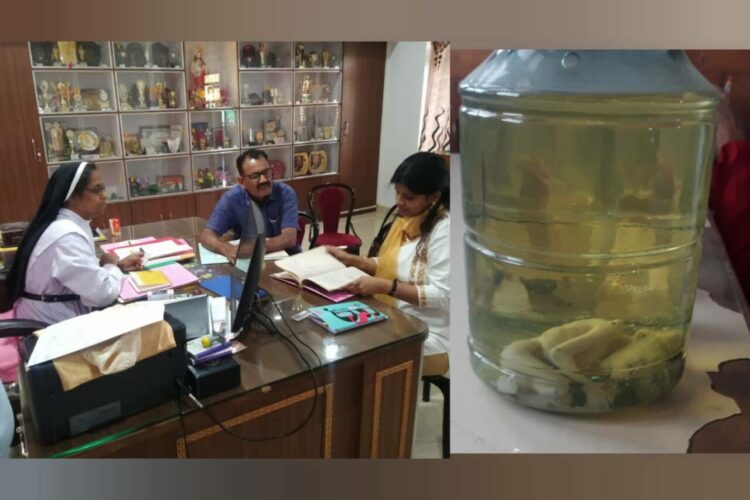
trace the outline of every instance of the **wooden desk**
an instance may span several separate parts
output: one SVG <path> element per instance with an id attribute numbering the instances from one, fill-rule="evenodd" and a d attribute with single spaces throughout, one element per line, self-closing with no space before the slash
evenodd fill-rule
<path id="1" fill-rule="evenodd" d="M 250 327 L 237 339 L 248 348 L 234 356 L 241 366 L 242 386 L 202 401 L 211 413 L 236 434 L 253 437 L 282 433 L 295 427 L 306 417 L 315 397 L 317 405 L 313 417 L 298 433 L 282 439 L 253 443 L 240 440 L 225 433 L 202 411 L 196 410 L 187 399 L 167 402 L 128 418 L 48 446 L 41 445 L 25 408 L 24 415 L 25 443 L 31 457 L 65 456 L 94 457 L 410 457 L 422 347 L 428 331 L 424 323 L 372 299 L 364 299 L 389 316 L 388 321 L 336 336 L 307 320 L 299 322 L 287 319 L 290 326 L 320 357 L 323 366 L 315 370 L 319 386 L 315 394 L 309 373 L 294 351 L 281 339 L 256 327 Z M 325 303 L 323 299 L 268 277 L 277 268 L 271 263 L 266 263 L 260 283 L 278 302 L 286 318 L 300 310 Z M 123 228 L 123 239 L 172 235 L 194 240 L 206 222 L 196 217 Z M 285 335 L 291 335 L 271 303 L 264 308 Z M 314 367 L 316 362 L 309 352 L 295 341 Z"/>

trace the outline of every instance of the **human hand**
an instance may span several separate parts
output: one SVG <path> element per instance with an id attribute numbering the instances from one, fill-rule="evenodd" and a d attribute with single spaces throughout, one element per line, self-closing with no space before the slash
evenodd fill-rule
<path id="1" fill-rule="evenodd" d="M 230 265 L 235 263 L 238 251 L 238 246 L 225 242 L 221 248 L 221 254 L 225 256 L 229 261 Z"/>
<path id="2" fill-rule="evenodd" d="M 387 279 L 368 276 L 366 277 L 362 277 L 351 283 L 345 287 L 348 292 L 363 296 L 369 296 L 377 294 L 388 294 L 393 283 Z"/>
<path id="3" fill-rule="evenodd" d="M 143 260 L 144 254 L 139 252 L 140 253 L 134 253 L 126 257 L 119 261 L 119 267 L 124 271 L 135 271 L 143 269 Z"/>
<path id="4" fill-rule="evenodd" d="M 348 266 L 352 264 L 351 263 L 353 256 L 344 250 L 340 248 L 333 246 L 327 245 L 324 247 L 326 251 L 339 261 Z"/>

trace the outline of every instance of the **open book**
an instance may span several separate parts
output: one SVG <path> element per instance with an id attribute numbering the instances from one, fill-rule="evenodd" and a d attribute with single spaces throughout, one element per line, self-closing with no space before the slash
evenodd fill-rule
<path id="1" fill-rule="evenodd" d="M 337 300 L 315 289 L 319 288 L 326 292 L 334 292 L 342 289 L 358 279 L 369 275 L 354 267 L 347 267 L 327 252 L 324 247 L 317 247 L 311 250 L 276 261 L 276 265 L 284 271 L 270 275 L 280 280 L 297 284 L 297 285 L 311 290 L 337 302 L 344 299 L 336 296 Z M 349 297 L 353 296 L 350 294 L 342 294 Z"/>

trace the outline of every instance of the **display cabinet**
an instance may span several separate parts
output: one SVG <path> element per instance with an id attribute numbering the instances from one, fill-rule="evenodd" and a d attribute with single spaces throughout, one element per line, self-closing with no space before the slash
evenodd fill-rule
<path id="1" fill-rule="evenodd" d="M 332 142 L 303 145 L 294 147 L 293 168 L 293 177 L 295 178 L 320 175 L 333 174 L 338 172 L 339 147 L 338 142 Z"/>
<path id="2" fill-rule="evenodd" d="M 189 150 L 188 141 L 188 133 L 187 114 L 183 112 L 161 112 L 157 113 L 121 114 L 123 150 L 126 158 L 133 157 L 149 157 L 167 155 L 184 154 Z"/>
<path id="3" fill-rule="evenodd" d="M 83 41 L 40 41 L 38 42 L 29 42 L 30 59 L 33 68 L 67 68 L 71 69 L 106 68 L 112 68 L 109 42 Z"/>
<path id="4" fill-rule="evenodd" d="M 196 153 L 202 153 L 211 151 L 236 150 L 240 147 L 240 128 L 237 110 L 224 110 L 198 111 L 190 112 L 190 134 L 191 152 Z"/>
<path id="5" fill-rule="evenodd" d="M 130 71 L 116 71 L 117 98 L 119 109 L 122 113 L 131 112 L 160 111 L 173 109 L 186 110 L 185 79 L 184 71 L 172 71 L 154 70 L 142 71 L 132 70 Z"/>
<path id="6" fill-rule="evenodd" d="M 329 180 L 360 178 L 360 173 L 341 172 L 339 156 L 357 146 L 358 137 L 346 137 L 346 148 L 341 149 L 342 109 L 368 110 L 371 104 L 358 98 L 358 88 L 347 87 L 348 108 L 341 103 L 344 83 L 344 44 L 323 42 L 164 42 L 116 41 L 112 42 L 29 42 L 28 47 L 37 104 L 49 174 L 64 161 L 86 159 L 97 162 L 107 187 L 108 201 L 121 207 L 108 213 L 125 214 L 132 204 L 132 217 L 123 217 L 136 223 L 159 219 L 172 212 L 186 213 L 186 198 L 172 195 L 188 193 L 203 214 L 224 190 L 237 183 L 236 158 L 241 149 L 256 147 L 266 151 L 276 180 L 287 181 L 295 188 Z M 172 211 L 153 201 L 158 197 L 181 198 Z M 366 61 L 355 61 L 347 68 L 368 66 L 370 55 Z"/>
<path id="7" fill-rule="evenodd" d="M 182 194 L 192 191 L 192 181 L 190 157 L 186 155 L 164 158 L 152 158 L 126 161 L 127 178 L 129 194 L 131 199 L 155 196 Z"/>
<path id="8" fill-rule="evenodd" d="M 122 41 L 118 42 L 112 42 L 112 49 L 116 68 L 161 69 L 171 69 L 182 70 L 184 67 L 183 46 L 182 42 L 154 42 L 132 41 Z"/>
<path id="9" fill-rule="evenodd" d="M 290 71 L 242 71 L 240 74 L 240 103 L 241 107 L 260 107 L 291 106 L 294 97 L 293 86 L 293 73 Z"/>
<path id="10" fill-rule="evenodd" d="M 289 42 L 238 42 L 238 57 L 240 70 L 252 70 L 277 69 L 289 69 L 293 68 L 293 57 L 292 59 L 293 45 Z"/>
<path id="11" fill-rule="evenodd" d="M 106 112 L 114 112 L 114 85 L 111 71 L 94 71 L 46 70 L 44 71 L 33 71 L 33 76 L 36 93 L 39 115 Z"/>
<path id="12" fill-rule="evenodd" d="M 185 42 L 185 51 L 188 59 L 186 63 L 186 78 L 189 109 L 209 109 L 238 107 L 238 64 L 236 48 L 236 42 Z"/>
<path id="13" fill-rule="evenodd" d="M 45 152 L 48 165 L 77 160 L 89 160 L 94 161 L 118 158 L 122 157 L 117 119 L 117 114 L 101 115 L 72 115 L 44 116 L 40 117 Z"/>

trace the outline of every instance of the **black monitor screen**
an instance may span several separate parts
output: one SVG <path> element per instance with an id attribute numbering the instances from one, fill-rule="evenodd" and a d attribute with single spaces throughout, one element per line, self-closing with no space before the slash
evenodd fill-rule
<path id="1" fill-rule="evenodd" d="M 237 290 L 242 282 L 242 291 L 237 302 L 234 292 L 231 301 L 232 333 L 237 334 L 241 332 L 251 310 L 256 293 L 257 293 L 265 254 L 265 227 L 262 214 L 256 203 L 251 200 L 246 215 L 246 220 L 242 227 L 242 232 L 237 249 L 237 257 L 231 279 L 231 291 Z"/>

